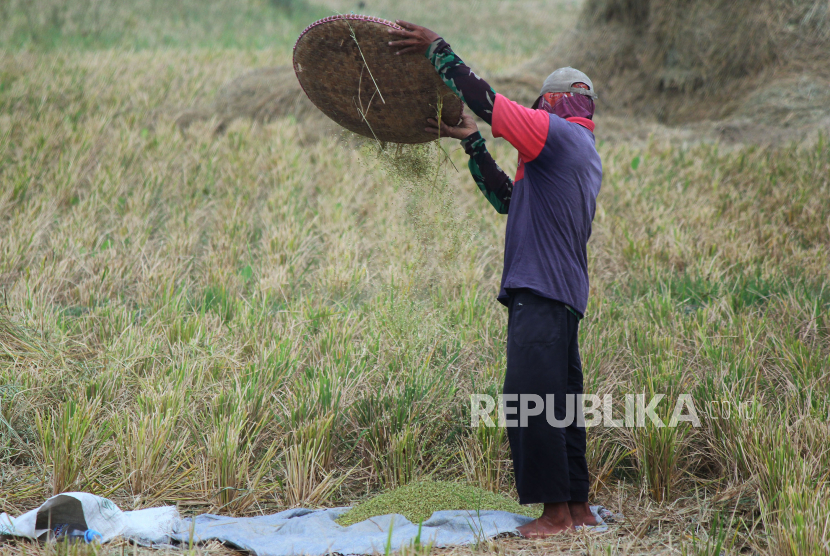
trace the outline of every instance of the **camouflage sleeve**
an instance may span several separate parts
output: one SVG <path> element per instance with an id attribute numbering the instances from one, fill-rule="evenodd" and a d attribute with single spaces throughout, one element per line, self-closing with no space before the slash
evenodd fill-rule
<path id="1" fill-rule="evenodd" d="M 485 197 L 500 214 L 507 214 L 513 187 L 513 183 L 509 176 L 500 168 L 486 148 L 485 141 L 479 132 L 475 132 L 460 142 L 470 157 L 468 166 L 475 182 Z"/>
<path id="2" fill-rule="evenodd" d="M 487 123 L 491 125 L 492 115 L 496 94 L 487 82 L 477 76 L 452 50 L 447 42 L 440 38 L 434 41 L 428 49 L 426 55 L 442 79 L 448 86 L 473 112 Z"/>

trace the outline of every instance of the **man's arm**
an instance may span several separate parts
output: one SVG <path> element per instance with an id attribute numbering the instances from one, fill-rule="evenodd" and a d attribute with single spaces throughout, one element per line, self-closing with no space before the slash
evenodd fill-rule
<path id="1" fill-rule="evenodd" d="M 496 93 L 486 81 L 480 78 L 466 65 L 445 40 L 439 37 L 429 46 L 426 55 L 446 85 L 478 116 L 488 124 L 492 124 L 492 117 Z"/>
<path id="2" fill-rule="evenodd" d="M 531 161 L 539 155 L 545 144 L 550 123 L 548 113 L 526 108 L 496 93 L 488 83 L 476 75 L 452 50 L 449 44 L 439 37 L 428 48 L 427 55 L 441 78 L 475 114 L 491 125 L 494 137 L 503 137 L 516 148 L 525 162 Z M 499 109 L 495 110 L 498 95 Z"/>
<path id="3" fill-rule="evenodd" d="M 452 50 L 449 44 L 436 33 L 426 28 L 399 20 L 395 22 L 403 29 L 389 29 L 389 33 L 402 39 L 388 42 L 391 47 L 400 48 L 395 54 L 425 54 L 432 63 L 442 79 L 476 115 L 490 125 L 496 94 L 487 82 L 477 76 Z"/>
<path id="4" fill-rule="evenodd" d="M 395 54 L 426 54 L 446 84 L 480 117 L 490 125 L 496 94 L 486 82 L 475 75 L 451 49 L 448 43 L 429 29 L 398 20 L 403 29 L 390 29 L 390 34 L 401 36 L 404 40 L 390 41 L 389 46 L 402 48 Z M 429 118 L 427 130 L 441 136 L 460 139 L 465 151 L 470 157 L 468 166 L 475 182 L 485 197 L 500 214 L 507 214 L 513 189 L 513 181 L 497 164 L 486 148 L 485 141 L 481 135 L 473 118 L 463 112 L 461 122 L 455 127 Z"/>
<path id="5" fill-rule="evenodd" d="M 487 82 L 479 78 L 452 50 L 449 45 L 436 33 L 426 28 L 403 21 L 397 21 L 401 29 L 390 28 L 389 33 L 403 39 L 389 42 L 390 47 L 401 48 L 395 54 L 423 54 L 428 57 L 443 80 L 464 102 L 478 116 L 491 125 L 494 137 L 503 137 L 516 148 L 525 163 L 532 161 L 540 154 L 546 142 L 550 124 L 550 117 L 547 112 L 527 108 L 509 100 L 501 95 L 497 95 Z"/>
<path id="6" fill-rule="evenodd" d="M 474 119 L 468 114 L 462 112 L 461 122 L 456 126 L 449 126 L 443 122 L 439 123 L 433 118 L 427 120 L 430 126 L 426 130 L 440 136 L 460 139 L 465 151 L 470 157 L 468 164 L 472 177 L 484 196 L 500 214 L 507 214 L 513 189 L 513 182 L 509 177 L 497 164 L 486 148 L 485 141 L 479 132 Z"/>
<path id="7" fill-rule="evenodd" d="M 486 148 L 484 137 L 477 131 L 460 142 L 470 157 L 468 167 L 475 182 L 485 197 L 499 214 L 508 214 L 509 207 L 513 186 L 513 182 L 510 178 L 497 164 Z"/>

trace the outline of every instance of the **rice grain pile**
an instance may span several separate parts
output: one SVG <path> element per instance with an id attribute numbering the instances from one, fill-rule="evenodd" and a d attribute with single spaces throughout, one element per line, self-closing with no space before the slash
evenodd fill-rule
<path id="1" fill-rule="evenodd" d="M 427 520 L 435 511 L 448 510 L 468 510 L 472 511 L 499 510 L 537 518 L 541 513 L 538 506 L 522 506 L 512 499 L 475 486 L 443 481 L 423 481 L 413 483 L 384 492 L 354 507 L 336 520 L 339 525 L 348 526 L 376 516 L 391 514 L 401 514 L 413 523 L 420 523 Z"/>

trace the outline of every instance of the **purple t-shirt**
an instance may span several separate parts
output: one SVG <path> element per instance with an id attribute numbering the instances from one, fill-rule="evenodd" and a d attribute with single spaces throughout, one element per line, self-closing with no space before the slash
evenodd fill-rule
<path id="1" fill-rule="evenodd" d="M 594 143 L 593 121 L 583 118 L 562 118 L 544 111 L 526 108 L 497 94 L 493 111 L 492 130 L 494 137 L 503 137 L 519 150 L 519 164 L 510 201 L 506 230 L 504 264 L 499 301 L 507 305 L 510 289 L 527 288 L 537 295 L 565 303 L 581 314 L 585 314 L 589 291 L 587 263 L 587 243 L 589 239 L 602 177 L 602 164 Z"/>

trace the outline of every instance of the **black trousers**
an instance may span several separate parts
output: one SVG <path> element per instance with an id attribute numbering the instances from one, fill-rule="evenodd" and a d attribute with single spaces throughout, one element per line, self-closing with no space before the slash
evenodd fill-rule
<path id="1" fill-rule="evenodd" d="M 580 426 L 583 405 L 574 395 L 583 393 L 583 377 L 578 345 L 578 318 L 563 304 L 534 294 L 527 289 L 510 290 L 506 376 L 503 390 L 506 408 L 517 408 L 515 413 L 505 412 L 518 494 L 522 504 L 588 501 L 589 477 L 586 459 L 586 434 L 584 426 Z M 510 420 L 515 420 L 517 425 L 522 425 L 520 401 L 508 401 L 511 395 L 536 395 L 546 402 L 542 414 L 527 417 L 526 426 L 510 426 Z M 553 414 L 559 423 L 566 419 L 566 394 L 573 395 L 573 421 L 567 426 L 552 426 L 547 420 L 551 393 L 554 404 Z M 524 406 L 532 409 L 527 414 L 534 412 L 532 402 L 525 402 Z"/>

